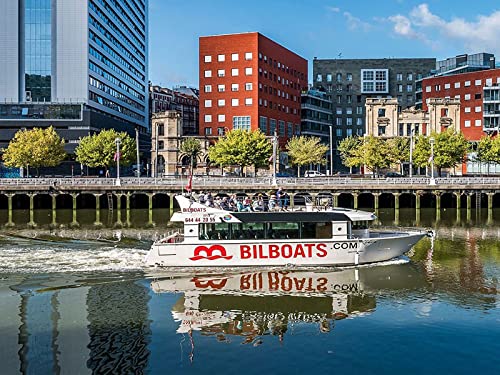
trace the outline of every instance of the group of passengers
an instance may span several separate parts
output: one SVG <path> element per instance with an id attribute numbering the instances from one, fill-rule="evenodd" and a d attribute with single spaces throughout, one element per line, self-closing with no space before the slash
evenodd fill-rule
<path id="1" fill-rule="evenodd" d="M 254 198 L 238 196 L 235 193 L 228 197 L 215 196 L 210 192 L 192 193 L 192 198 L 196 201 L 209 207 L 217 208 L 228 211 L 247 212 L 255 212 L 272 211 L 287 210 L 289 205 L 290 200 L 288 195 L 281 187 L 277 191 L 272 193 L 268 199 L 263 194 L 259 194 Z"/>

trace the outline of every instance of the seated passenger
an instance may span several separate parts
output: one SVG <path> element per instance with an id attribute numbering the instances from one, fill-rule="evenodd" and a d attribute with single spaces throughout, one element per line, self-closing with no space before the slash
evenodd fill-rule
<path id="1" fill-rule="evenodd" d="M 273 211 L 277 208 L 277 204 L 276 197 L 273 195 L 272 195 L 269 201 L 268 206 L 269 211 Z"/>

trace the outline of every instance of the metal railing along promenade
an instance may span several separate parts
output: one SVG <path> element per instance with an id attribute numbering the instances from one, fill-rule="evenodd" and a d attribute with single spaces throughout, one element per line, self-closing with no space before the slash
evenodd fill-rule
<path id="1" fill-rule="evenodd" d="M 41 187 L 107 187 L 118 186 L 127 187 L 138 186 L 146 188 L 148 186 L 156 187 L 160 186 L 177 187 L 181 188 L 189 182 L 187 177 L 142 178 L 132 177 L 120 178 L 118 184 L 116 178 L 101 178 L 69 177 L 67 178 L 20 178 L 0 179 L 0 187 L 11 187 L 15 186 L 22 187 L 30 186 Z M 382 185 L 397 188 L 427 186 L 431 185 L 432 179 L 427 177 L 399 178 L 375 178 L 341 177 L 294 178 L 276 178 L 276 185 L 286 187 L 305 187 L 309 186 L 326 187 L 358 187 L 375 188 Z M 274 181 L 272 177 L 232 177 L 194 176 L 192 182 L 193 188 L 202 187 L 246 186 L 251 187 L 271 187 Z M 477 186 L 500 186 L 500 177 L 447 177 L 434 179 L 436 188 L 441 187 L 471 188 Z"/>

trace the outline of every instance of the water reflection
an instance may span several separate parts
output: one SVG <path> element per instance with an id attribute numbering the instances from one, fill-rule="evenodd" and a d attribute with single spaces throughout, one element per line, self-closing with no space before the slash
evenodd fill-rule
<path id="1" fill-rule="evenodd" d="M 189 333 L 192 342 L 192 331 L 200 331 L 202 335 L 214 336 L 217 341 L 256 345 L 262 344 L 265 340 L 275 338 L 282 342 L 287 333 L 304 323 L 312 325 L 321 333 L 331 333 L 337 320 L 368 314 L 376 309 L 376 294 L 404 290 L 420 289 L 426 286 L 426 280 L 416 267 L 408 264 L 334 270 L 282 271 L 273 271 L 212 275 L 194 275 L 157 280 L 151 283 L 152 290 L 157 293 L 184 293 L 172 307 L 172 317 L 179 324 L 176 333 Z"/>

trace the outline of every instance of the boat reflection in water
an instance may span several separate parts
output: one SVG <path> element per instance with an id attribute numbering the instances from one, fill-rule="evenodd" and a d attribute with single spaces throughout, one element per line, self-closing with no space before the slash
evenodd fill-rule
<path id="1" fill-rule="evenodd" d="M 197 331 L 213 335 L 220 341 L 238 341 L 245 344 L 260 345 L 266 336 L 277 336 L 280 341 L 284 340 L 285 333 L 296 328 L 297 323 L 315 324 L 319 332 L 328 333 L 333 329 L 336 320 L 363 315 L 374 311 L 376 307 L 376 294 L 404 289 L 413 289 L 425 286 L 426 282 L 421 273 L 411 264 L 396 264 L 394 265 L 356 268 L 337 270 L 307 270 L 251 272 L 237 274 L 195 275 L 153 281 L 151 285 L 152 290 L 157 293 L 169 293 L 180 292 L 185 293 L 172 308 L 172 314 L 175 321 L 180 322 L 176 333 L 190 333 Z M 242 340 L 233 340 L 239 336 Z"/>

